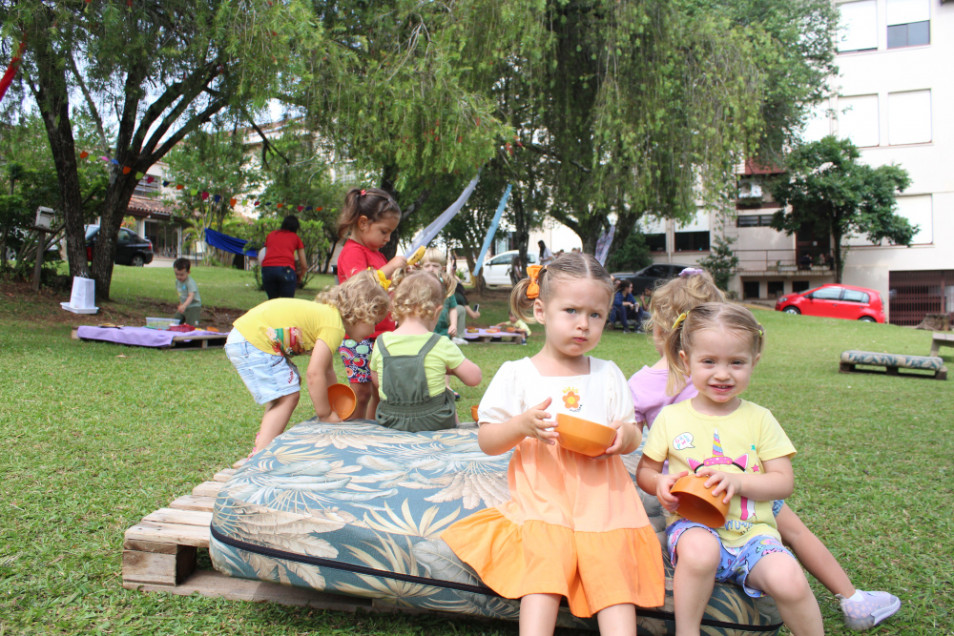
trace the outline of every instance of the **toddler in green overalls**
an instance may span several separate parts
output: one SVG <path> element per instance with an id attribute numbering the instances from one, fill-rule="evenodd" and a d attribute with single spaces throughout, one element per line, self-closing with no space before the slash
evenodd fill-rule
<path id="1" fill-rule="evenodd" d="M 409 431 L 435 430 L 456 427 L 457 421 L 454 395 L 445 385 L 445 374 L 454 374 L 467 386 L 477 386 L 483 376 L 478 366 L 465 358 L 459 347 L 446 337 L 433 333 L 445 296 L 445 289 L 437 278 L 424 271 L 404 276 L 394 291 L 391 314 L 399 324 L 395 331 L 380 334 L 371 357 L 371 378 L 380 398 L 375 417 L 379 424 L 395 429 Z"/>

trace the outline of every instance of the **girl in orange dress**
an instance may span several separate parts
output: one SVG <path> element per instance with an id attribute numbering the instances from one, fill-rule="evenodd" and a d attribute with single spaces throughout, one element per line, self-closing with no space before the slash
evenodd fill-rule
<path id="1" fill-rule="evenodd" d="M 533 317 L 544 326 L 546 341 L 541 351 L 532 357 L 504 363 L 489 386 L 478 409 L 480 447 L 486 454 L 497 455 L 514 449 L 508 471 L 511 500 L 496 508 L 486 509 L 454 524 L 441 535 L 459 558 L 473 568 L 486 585 L 505 598 L 521 598 L 520 634 L 553 634 L 561 597 L 566 597 L 572 614 L 582 617 L 596 615 L 601 633 L 636 633 L 636 606 L 660 606 L 664 600 L 664 577 L 661 550 L 620 454 L 635 451 L 641 439 L 625 378 L 614 363 L 586 356 L 599 342 L 611 304 L 613 289 L 610 277 L 592 256 L 578 253 L 560 255 L 546 267 L 532 266 L 511 294 L 511 308 L 516 316 L 526 318 L 531 307 Z M 556 413 L 570 414 L 616 428 L 615 439 L 603 456 L 593 458 L 562 448 L 554 426 Z"/>

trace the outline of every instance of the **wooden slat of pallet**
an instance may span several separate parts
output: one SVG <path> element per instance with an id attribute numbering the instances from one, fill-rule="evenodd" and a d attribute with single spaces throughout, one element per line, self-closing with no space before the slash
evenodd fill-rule
<path id="1" fill-rule="evenodd" d="M 215 503 L 215 497 L 189 495 L 185 495 L 178 498 L 171 503 L 169 507 L 183 510 L 212 511 Z"/>
<path id="2" fill-rule="evenodd" d="M 168 585 L 124 580 L 123 585 L 126 589 L 166 592 L 181 595 L 187 595 L 197 592 L 205 596 L 225 598 L 231 600 L 266 602 L 273 602 L 288 605 L 303 606 L 340 611 L 353 612 L 359 609 L 368 610 L 372 609 L 372 600 L 332 594 L 309 589 L 286 586 L 274 583 L 235 578 L 212 571 L 199 570 L 179 585 Z"/>
<path id="3" fill-rule="evenodd" d="M 212 515 L 216 495 L 222 485 L 245 460 L 239 460 L 233 469 L 222 470 L 211 480 L 196 486 L 191 495 L 180 496 L 167 507 L 154 511 L 126 531 L 123 554 L 123 587 L 132 590 L 163 592 L 184 595 L 195 593 L 232 600 L 268 602 L 350 612 L 359 610 L 391 612 L 403 610 L 385 601 L 347 596 L 267 582 L 234 578 L 214 571 L 196 570 L 198 550 L 208 550 Z"/>
<path id="4" fill-rule="evenodd" d="M 218 494 L 222 486 L 223 482 L 219 481 L 207 481 L 196 486 L 192 491 L 192 495 L 197 496 L 203 496 L 210 497 L 214 499 Z"/>

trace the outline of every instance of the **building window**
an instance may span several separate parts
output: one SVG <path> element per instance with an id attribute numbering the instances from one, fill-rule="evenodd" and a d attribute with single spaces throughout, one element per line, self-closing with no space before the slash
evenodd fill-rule
<path id="1" fill-rule="evenodd" d="M 928 0 L 886 0 L 887 44 L 888 49 L 930 44 L 930 10 Z"/>
<path id="2" fill-rule="evenodd" d="M 679 232 L 675 232 L 675 251 L 708 251 L 710 247 L 710 234 L 708 230 L 705 231 Z"/>
<path id="3" fill-rule="evenodd" d="M 932 141 L 932 117 L 931 90 L 919 90 L 893 93 L 888 93 L 888 141 L 890 145 L 921 143 L 927 143 Z"/>
<path id="4" fill-rule="evenodd" d="M 840 114 L 838 118 L 838 136 L 850 139 L 857 147 L 872 147 L 880 145 L 878 94 L 873 95 L 843 96 L 839 98 L 838 107 Z"/>
<path id="5" fill-rule="evenodd" d="M 650 251 L 657 252 L 666 252 L 666 233 L 654 233 L 652 234 L 645 234 L 645 240 L 646 244 Z"/>
<path id="6" fill-rule="evenodd" d="M 745 215 L 739 215 L 736 220 L 736 224 L 738 228 L 749 227 L 770 227 L 773 216 L 773 214 L 762 214 L 758 215 L 750 214 Z"/>
<path id="7" fill-rule="evenodd" d="M 743 298 L 760 298 L 760 284 L 757 280 L 755 281 L 743 281 Z"/>
<path id="8" fill-rule="evenodd" d="M 784 295 L 784 281 L 767 281 L 767 293 L 769 298 L 778 297 Z"/>
<path id="9" fill-rule="evenodd" d="M 878 46 L 877 7 L 876 0 L 862 0 L 851 2 L 846 2 L 838 4 L 839 16 L 839 32 L 837 38 L 837 50 L 841 52 L 876 50 Z"/>
<path id="10" fill-rule="evenodd" d="M 896 214 L 907 219 L 912 226 L 917 226 L 917 230 L 912 240 L 912 244 L 933 244 L 933 206 L 932 195 L 926 195 L 900 196 L 896 198 L 897 206 Z"/>

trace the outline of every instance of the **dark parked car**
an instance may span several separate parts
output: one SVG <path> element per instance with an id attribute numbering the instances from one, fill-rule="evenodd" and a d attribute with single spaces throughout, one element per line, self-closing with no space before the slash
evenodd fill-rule
<path id="1" fill-rule="evenodd" d="M 871 289 L 839 284 L 825 284 L 820 287 L 803 292 L 784 295 L 777 300 L 775 309 L 786 313 L 847 319 L 881 323 L 885 323 L 884 307 L 879 293 Z"/>
<path id="2" fill-rule="evenodd" d="M 689 265 L 666 263 L 654 263 L 636 272 L 616 272 L 611 275 L 619 280 L 628 280 L 632 282 L 633 286 L 633 294 L 638 296 L 646 289 L 654 289 L 660 282 L 664 282 L 676 277 L 683 269 L 694 266 Z"/>
<path id="3" fill-rule="evenodd" d="M 147 239 L 141 237 L 127 228 L 120 228 L 114 256 L 114 263 L 119 264 L 140 267 L 151 262 L 154 256 L 152 243 Z M 99 235 L 99 225 L 87 225 L 86 232 L 87 259 L 91 260 L 94 247 Z"/>

